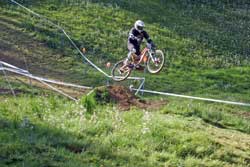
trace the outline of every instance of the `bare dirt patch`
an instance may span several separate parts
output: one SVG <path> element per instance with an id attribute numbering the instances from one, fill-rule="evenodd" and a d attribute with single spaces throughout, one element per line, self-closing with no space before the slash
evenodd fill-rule
<path id="1" fill-rule="evenodd" d="M 237 116 L 239 116 L 246 119 L 250 119 L 250 112 L 246 112 L 248 111 L 244 112 L 234 112 L 233 114 Z"/>
<path id="2" fill-rule="evenodd" d="M 109 86 L 105 87 L 102 87 L 96 88 L 95 92 L 96 94 L 95 96 L 97 101 L 104 103 L 114 102 L 118 105 L 121 110 L 130 110 L 132 106 L 133 107 L 137 107 L 143 109 L 157 109 L 161 107 L 166 104 L 167 104 L 167 101 L 165 100 L 161 100 L 147 101 L 140 98 L 134 95 L 134 92 L 132 92 L 127 88 L 123 86 Z"/>

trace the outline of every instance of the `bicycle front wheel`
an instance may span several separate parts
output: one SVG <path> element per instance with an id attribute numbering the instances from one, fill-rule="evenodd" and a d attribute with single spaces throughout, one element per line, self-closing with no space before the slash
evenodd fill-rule
<path id="1" fill-rule="evenodd" d="M 162 69 L 164 65 L 165 60 L 163 52 L 160 50 L 156 50 L 154 55 L 151 57 L 153 58 L 149 57 L 149 58 L 146 65 L 149 72 L 153 74 L 159 73 Z"/>

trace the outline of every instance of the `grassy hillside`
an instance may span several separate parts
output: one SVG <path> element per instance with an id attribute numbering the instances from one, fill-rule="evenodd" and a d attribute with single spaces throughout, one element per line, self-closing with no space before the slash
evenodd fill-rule
<path id="1" fill-rule="evenodd" d="M 29 80 L 10 75 L 8 79 L 17 94 L 16 98 L 10 95 L 9 86 L 4 77 L 0 74 L 0 166 L 104 166 L 191 166 L 243 166 L 249 166 L 250 160 L 250 107 L 244 107 L 175 98 L 146 95 L 144 99 L 152 102 L 162 100 L 168 100 L 167 104 L 158 109 L 140 109 L 135 107 L 128 111 L 121 111 L 116 104 L 99 104 L 91 97 L 83 97 L 79 104 L 60 97 L 49 91 L 40 90 L 43 86 L 36 83 L 34 87 L 30 87 Z M 166 68 L 158 75 L 145 74 L 146 80 L 145 88 L 158 91 L 163 91 L 235 101 L 250 102 L 250 56 L 249 30 L 250 20 L 250 4 L 246 1 L 234 1 L 218 0 L 212 1 L 172 0 L 168 1 L 160 0 L 139 0 L 135 1 L 121 0 L 18 0 L 22 4 L 43 15 L 64 28 L 72 38 L 79 48 L 85 47 L 87 51 L 86 56 L 109 74 L 110 70 L 105 67 L 106 62 L 114 63 L 126 56 L 127 52 L 126 46 L 127 34 L 136 19 L 141 19 L 145 21 L 149 33 L 159 49 L 163 50 L 167 58 Z M 102 74 L 96 71 L 85 62 L 71 45 L 62 32 L 6 0 L 0 2 L 0 59 L 28 70 L 37 75 L 90 86 L 97 86 L 104 85 L 109 81 Z M 120 85 L 139 84 L 135 82 L 127 81 Z M 133 72 L 137 76 L 145 76 L 140 72 Z M 75 95 L 73 90 L 63 89 Z M 104 91 L 103 98 L 108 95 Z"/>
<path id="2" fill-rule="evenodd" d="M 65 1 L 18 1 L 47 17 L 64 28 L 72 37 L 79 47 L 87 47 L 87 57 L 109 73 L 104 64 L 109 61 L 113 63 L 125 56 L 127 52 L 126 47 L 127 34 L 134 21 L 139 18 L 146 21 L 147 30 L 159 48 L 163 50 L 166 54 L 168 69 L 166 67 L 161 74 L 155 76 L 146 74 L 147 81 L 146 88 L 172 92 L 196 95 L 204 95 L 218 98 L 222 98 L 229 95 L 235 97 L 233 100 L 242 100 L 242 94 L 247 102 L 250 98 L 243 94 L 249 94 L 249 44 L 248 40 L 249 28 L 249 5 L 243 1 L 239 3 L 219 1 L 203 3 L 184 1 L 140 1 L 132 2 L 124 0 L 120 1 L 77 1 L 69 0 Z M 2 2 L 0 22 L 3 35 L 1 35 L 2 44 L 17 48 L 18 54 L 12 56 L 26 55 L 32 70 L 37 74 L 48 75 L 88 85 L 102 85 L 106 83 L 105 77 L 88 66 L 82 63 L 82 59 L 72 47 L 62 33 L 51 26 L 32 16 L 6 0 Z M 141 76 L 144 74 L 136 73 L 135 75 Z M 91 81 L 85 82 L 87 77 Z M 39 65 L 41 69 L 36 70 Z M 34 42 L 34 46 L 29 45 Z"/>
<path id="3" fill-rule="evenodd" d="M 0 147 L 0 166 L 65 166 L 69 167 L 78 166 L 191 166 L 248 166 L 250 159 L 250 140 L 249 115 L 244 115 L 244 108 L 242 108 L 242 113 L 230 113 L 231 109 L 224 106 L 216 106 L 192 102 L 185 100 L 180 103 L 171 102 L 160 110 L 153 111 L 147 110 L 141 111 L 137 109 L 133 109 L 129 112 L 119 112 L 116 107 L 111 105 L 99 106 L 90 112 L 84 107 L 84 103 L 77 104 L 53 95 L 47 97 L 38 96 L 34 97 L 24 96 L 14 99 L 5 99 L 5 103 L 0 103 Z M 185 106 L 189 103 L 190 107 Z"/>

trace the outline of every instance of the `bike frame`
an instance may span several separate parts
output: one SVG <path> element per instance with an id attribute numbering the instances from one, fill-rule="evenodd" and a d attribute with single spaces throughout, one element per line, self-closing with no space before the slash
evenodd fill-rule
<path id="1" fill-rule="evenodd" d="M 145 64 L 148 60 L 148 56 L 150 56 L 152 60 L 154 60 L 152 54 L 151 53 L 151 49 L 150 49 L 146 47 L 142 50 L 140 57 L 140 60 L 136 63 L 137 65 L 141 63 L 143 61 Z M 149 55 L 147 55 L 148 52 Z"/>

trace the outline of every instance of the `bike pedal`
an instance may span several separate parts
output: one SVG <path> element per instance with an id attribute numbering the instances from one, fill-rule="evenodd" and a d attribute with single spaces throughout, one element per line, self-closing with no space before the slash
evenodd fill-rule
<path id="1" fill-rule="evenodd" d="M 132 69 L 133 67 L 134 69 L 134 64 L 129 64 L 128 67 Z"/>

